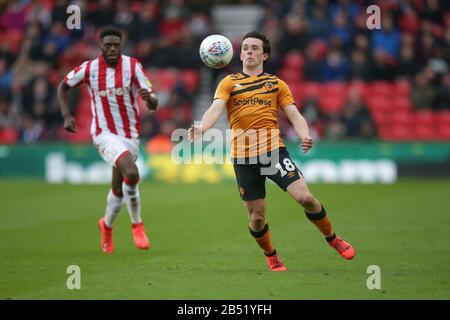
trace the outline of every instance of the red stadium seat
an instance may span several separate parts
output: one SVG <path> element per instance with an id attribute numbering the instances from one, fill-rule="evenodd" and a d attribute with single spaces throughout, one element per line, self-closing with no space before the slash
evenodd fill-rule
<path id="1" fill-rule="evenodd" d="M 18 133 L 16 129 L 8 128 L 3 128 L 5 129 L 0 129 L 0 144 L 14 144 L 17 142 L 18 138 Z"/>
<path id="2" fill-rule="evenodd" d="M 437 120 L 439 126 L 445 125 L 450 127 L 450 111 L 446 111 L 448 110 L 444 111 L 439 111 L 436 116 L 436 120 Z"/>
<path id="3" fill-rule="evenodd" d="M 294 83 L 289 85 L 292 94 L 297 104 L 297 105 L 301 105 L 301 104 L 303 101 L 303 95 L 302 84 L 300 83 Z"/>
<path id="4" fill-rule="evenodd" d="M 371 113 L 371 115 L 377 126 L 380 127 L 389 126 L 391 122 L 391 118 L 392 118 L 390 114 L 384 110 L 373 110 Z"/>
<path id="5" fill-rule="evenodd" d="M 342 109 L 345 103 L 345 99 L 343 96 L 343 99 L 339 99 L 336 97 L 332 95 L 326 95 L 321 97 L 320 96 L 318 105 L 321 110 L 327 112 L 333 112 L 338 111 Z"/>
<path id="6" fill-rule="evenodd" d="M 434 112 L 430 111 L 424 111 L 426 110 L 422 111 L 418 111 L 414 113 L 415 121 L 415 126 L 432 126 L 435 122 L 435 117 Z"/>
<path id="7" fill-rule="evenodd" d="M 391 111 L 391 101 L 389 98 L 381 96 L 376 96 L 366 100 L 366 102 L 370 110 L 382 110 L 387 113 Z"/>
<path id="8" fill-rule="evenodd" d="M 393 93 L 393 86 L 391 83 L 382 81 L 374 81 L 370 86 L 370 95 L 371 97 L 376 96 L 382 96 L 391 97 Z"/>
<path id="9" fill-rule="evenodd" d="M 10 47 L 13 54 L 17 53 L 20 47 L 22 39 L 23 39 L 23 30 L 18 29 L 14 29 L 12 30 L 8 30 L 8 31 L 4 40 L 8 43 Z"/>
<path id="10" fill-rule="evenodd" d="M 418 140 L 422 140 L 427 141 L 436 140 L 438 137 L 435 131 L 435 128 L 431 125 L 424 125 L 420 126 L 415 126 L 414 129 L 414 137 Z"/>
<path id="11" fill-rule="evenodd" d="M 394 85 L 394 94 L 397 98 L 398 96 L 405 97 L 409 97 L 410 95 L 411 85 L 410 81 L 404 80 L 398 80 Z"/>
<path id="12" fill-rule="evenodd" d="M 290 86 L 301 81 L 303 76 L 300 70 L 301 69 L 293 68 L 286 67 L 282 69 L 281 69 L 278 74 L 280 78 L 284 81 Z"/>
<path id="13" fill-rule="evenodd" d="M 365 102 L 367 103 L 369 90 L 369 86 L 368 84 L 361 81 L 354 81 L 347 85 L 347 92 L 349 92 L 352 90 L 358 90 L 359 93 Z"/>
<path id="14" fill-rule="evenodd" d="M 177 72 L 173 70 L 153 69 L 148 71 L 149 77 L 156 90 L 169 90 L 175 86 L 178 77 Z"/>
<path id="15" fill-rule="evenodd" d="M 391 126 L 387 125 L 378 125 L 377 127 L 378 131 L 378 135 L 380 139 L 385 140 L 393 140 L 392 133 L 391 135 L 392 129 L 391 131 Z"/>
<path id="16" fill-rule="evenodd" d="M 392 102 L 394 111 L 401 110 L 412 110 L 412 103 L 410 97 L 394 96 Z"/>
<path id="17" fill-rule="evenodd" d="M 397 126 L 392 127 L 390 133 L 390 139 L 388 140 L 403 141 L 407 141 L 414 140 L 414 132 L 410 126 L 401 125 L 397 125 Z"/>
<path id="18" fill-rule="evenodd" d="M 284 58 L 283 59 L 283 64 L 284 68 L 298 69 L 298 70 L 302 69 L 305 62 L 305 60 L 302 54 L 298 52 L 291 52 L 287 54 L 286 54 Z"/>
<path id="19" fill-rule="evenodd" d="M 346 85 L 342 83 L 336 83 L 332 82 L 321 85 L 320 89 L 319 102 L 319 106 L 323 111 L 330 112 L 337 111 L 341 110 L 345 103 L 347 99 L 348 94 Z"/>
<path id="20" fill-rule="evenodd" d="M 396 111 L 391 114 L 393 127 L 394 126 L 401 126 L 403 125 L 410 126 L 414 125 L 414 117 L 413 113 L 406 111 Z"/>
<path id="21" fill-rule="evenodd" d="M 317 99 L 321 93 L 321 88 L 319 84 L 314 82 L 306 82 L 302 84 L 302 92 L 303 92 L 302 96 L 305 98 L 312 97 L 316 97 Z"/>
<path id="22" fill-rule="evenodd" d="M 199 77 L 198 72 L 195 70 L 182 70 L 179 75 L 182 80 L 186 86 L 187 90 L 191 92 L 195 91 L 198 87 Z"/>
<path id="23" fill-rule="evenodd" d="M 333 95 L 339 97 L 344 97 L 346 98 L 348 94 L 348 87 L 346 84 L 339 82 L 330 82 L 322 85 L 322 91 L 328 95 Z"/>
<path id="24" fill-rule="evenodd" d="M 442 124 L 437 127 L 437 134 L 436 132 L 437 137 L 439 140 L 450 141 L 450 126 L 448 125 L 442 125 Z"/>

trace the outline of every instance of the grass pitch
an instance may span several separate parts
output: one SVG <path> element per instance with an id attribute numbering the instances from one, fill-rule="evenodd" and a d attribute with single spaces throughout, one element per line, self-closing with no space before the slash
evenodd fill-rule
<path id="1" fill-rule="evenodd" d="M 450 196 L 450 180 L 403 180 L 393 185 L 311 185 L 310 189 L 324 204 L 338 234 L 355 246 L 357 255 L 353 261 L 346 261 L 330 248 L 315 227 L 306 218 L 302 210 L 288 195 L 273 185 L 267 184 L 268 216 L 273 242 L 289 271 L 282 273 L 269 273 L 264 257 L 249 233 L 247 215 L 234 184 L 210 185 L 169 185 L 145 182 L 140 185 L 144 219 L 152 246 L 149 251 L 140 251 L 133 246 L 128 214 L 124 206 L 116 222 L 114 231 L 115 253 L 109 257 L 101 254 L 99 246 L 98 218 L 103 215 L 108 186 L 52 185 L 37 181 L 2 181 L 0 185 L 0 299 L 450 299 Z M 81 268 L 81 290 L 70 290 L 66 288 L 67 268 L 72 264 Z M 370 264 L 381 268 L 381 289 L 368 290 L 366 284 Z"/>

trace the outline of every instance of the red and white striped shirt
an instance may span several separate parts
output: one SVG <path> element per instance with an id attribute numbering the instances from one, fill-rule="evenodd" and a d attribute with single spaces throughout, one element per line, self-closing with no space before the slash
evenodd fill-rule
<path id="1" fill-rule="evenodd" d="M 138 89 L 145 88 L 153 93 L 151 83 L 146 76 L 143 70 L 142 64 L 132 57 L 121 55 L 114 69 L 110 67 L 105 61 L 101 54 L 98 58 L 85 62 L 70 72 L 65 76 L 64 81 L 68 86 L 74 87 L 86 82 L 91 100 L 91 109 L 93 117 L 91 127 L 91 134 L 96 136 L 104 132 L 109 132 L 127 138 L 139 138 L 140 128 L 139 107 L 135 105 L 135 101 Z"/>

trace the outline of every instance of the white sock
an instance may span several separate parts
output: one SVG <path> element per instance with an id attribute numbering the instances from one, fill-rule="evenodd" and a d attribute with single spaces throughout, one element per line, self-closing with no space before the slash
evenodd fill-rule
<path id="1" fill-rule="evenodd" d="M 141 213 L 140 195 L 138 187 L 138 185 L 129 185 L 124 182 L 122 188 L 124 196 L 127 206 L 130 218 L 132 224 L 140 223 L 142 222 Z"/>
<path id="2" fill-rule="evenodd" d="M 105 219 L 105 223 L 108 227 L 112 227 L 113 223 L 121 209 L 123 203 L 124 198 L 122 197 L 118 197 L 110 190 L 107 197 L 107 204 L 104 219 Z"/>

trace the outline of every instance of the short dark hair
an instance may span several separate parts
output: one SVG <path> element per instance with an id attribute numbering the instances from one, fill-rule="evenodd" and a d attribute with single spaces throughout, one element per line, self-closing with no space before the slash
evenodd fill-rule
<path id="1" fill-rule="evenodd" d="M 258 31 L 252 31 L 243 36 L 242 42 L 243 41 L 248 38 L 255 38 L 260 39 L 263 43 L 263 53 L 267 53 L 270 57 L 271 51 L 271 47 L 270 42 L 264 34 Z"/>
<path id="2" fill-rule="evenodd" d="M 106 27 L 102 29 L 100 33 L 100 40 L 107 36 L 118 36 L 122 41 L 122 32 L 118 29 L 114 27 Z"/>

